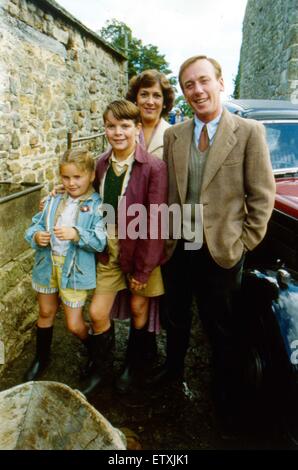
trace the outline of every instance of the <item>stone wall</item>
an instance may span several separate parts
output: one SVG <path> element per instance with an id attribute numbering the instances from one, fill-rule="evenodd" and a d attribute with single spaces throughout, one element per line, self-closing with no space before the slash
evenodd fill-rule
<path id="1" fill-rule="evenodd" d="M 50 189 L 57 180 L 57 159 L 66 148 L 67 131 L 71 130 L 75 137 L 102 130 L 102 111 L 108 102 L 124 95 L 126 89 L 125 64 L 123 56 L 104 43 L 97 35 L 86 28 L 53 1 L 23 0 L 0 0 L 0 117 L 1 121 L 0 138 L 0 180 L 35 182 L 45 183 L 45 190 Z"/>
<path id="2" fill-rule="evenodd" d="M 243 26 L 243 36 L 240 59 L 240 98 L 268 99 L 288 99 L 298 101 L 298 0 L 248 0 Z"/>
<path id="3" fill-rule="evenodd" d="M 0 313 L 1 317 L 0 322 L 0 339 L 3 345 L 4 356 L 0 362 L 0 375 L 13 359 L 19 356 L 26 342 L 30 339 L 32 328 L 38 316 L 38 309 L 36 300 L 31 285 L 31 272 L 33 261 L 32 250 L 28 250 L 1 268 L 0 273 Z"/>
<path id="4" fill-rule="evenodd" d="M 0 181 L 43 183 L 45 193 L 58 181 L 57 167 L 58 159 L 67 146 L 67 131 L 73 131 L 73 137 L 85 136 L 102 130 L 102 111 L 108 102 L 125 94 L 127 83 L 125 72 L 125 58 L 105 43 L 94 33 L 84 26 L 53 1 L 41 0 L 0 0 Z M 5 262 L 0 260 L 0 375 L 8 364 L 19 355 L 26 341 L 30 338 L 32 327 L 37 317 L 36 299 L 30 282 L 33 259 L 31 250 L 26 250 Z M 5 245 L 5 227 L 0 221 L 2 242 Z M 4 344 L 5 364 L 1 355 Z M 17 225 L 21 213 L 14 219 Z M 37 207 L 32 207 L 32 214 L 37 211 Z"/>

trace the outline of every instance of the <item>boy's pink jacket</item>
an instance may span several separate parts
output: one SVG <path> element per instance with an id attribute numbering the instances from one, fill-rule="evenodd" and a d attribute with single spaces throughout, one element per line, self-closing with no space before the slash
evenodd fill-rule
<path id="1" fill-rule="evenodd" d="M 137 144 L 135 155 L 135 159 L 126 191 L 118 206 L 118 232 L 124 233 L 125 238 L 119 238 L 120 253 L 119 260 L 121 268 L 124 273 L 130 273 L 138 282 L 146 283 L 153 269 L 161 264 L 165 261 L 164 245 L 164 241 L 161 236 L 161 217 L 157 213 L 156 208 L 161 204 L 167 204 L 167 193 L 168 183 L 167 170 L 165 162 L 147 152 L 144 148 Z M 139 219 L 139 214 L 133 210 L 131 215 L 127 214 L 128 210 L 132 204 L 140 204 L 146 208 L 146 220 L 143 219 L 138 230 L 142 229 L 142 237 L 147 222 L 147 234 L 145 230 L 145 239 L 130 239 L 127 235 L 127 230 L 131 222 L 135 219 Z M 99 183 L 107 170 L 112 150 L 110 149 L 103 154 L 99 158 L 96 165 L 96 178 L 94 184 L 95 189 L 99 191 Z M 98 261 L 106 264 L 108 257 L 108 253 L 98 253 L 97 256 Z M 154 237 L 150 237 L 150 227 L 153 229 Z"/>

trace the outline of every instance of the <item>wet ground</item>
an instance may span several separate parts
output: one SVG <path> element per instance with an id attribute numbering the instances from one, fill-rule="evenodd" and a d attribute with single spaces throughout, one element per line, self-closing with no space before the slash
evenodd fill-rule
<path id="1" fill-rule="evenodd" d="M 186 375 L 187 385 L 176 385 L 155 389 L 142 389 L 136 394 L 125 396 L 118 395 L 112 385 L 100 388 L 90 401 L 116 428 L 128 428 L 137 434 L 142 449 L 159 450 L 247 449 L 274 449 L 287 448 L 285 442 L 277 436 L 274 427 L 273 413 L 269 410 L 267 414 L 253 411 L 259 417 L 243 421 L 241 428 L 232 436 L 224 436 L 217 421 L 211 397 L 211 363 L 208 342 L 197 320 L 195 320 L 186 366 Z M 59 313 L 56 320 L 54 332 L 52 359 L 47 371 L 43 374 L 42 379 L 62 382 L 74 388 L 78 388 L 80 384 L 79 378 L 80 370 L 86 359 L 84 348 L 65 328 L 62 314 Z M 35 344 L 34 338 L 25 348 L 22 355 L 9 367 L 1 380 L 0 391 L 22 383 L 22 376 L 34 356 Z M 116 321 L 117 346 L 114 368 L 114 375 L 120 372 L 124 357 L 128 327 L 128 323 Z M 159 362 L 163 362 L 164 356 L 165 335 L 163 331 L 158 337 Z M 251 415 L 250 410 L 246 415 Z"/>

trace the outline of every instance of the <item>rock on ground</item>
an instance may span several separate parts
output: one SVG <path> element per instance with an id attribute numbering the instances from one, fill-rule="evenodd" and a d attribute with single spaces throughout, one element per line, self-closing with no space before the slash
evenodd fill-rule
<path id="1" fill-rule="evenodd" d="M 243 422 L 243 429 L 231 439 L 224 439 L 218 426 L 211 397 L 211 363 L 209 345 L 195 314 L 194 322 L 190 346 L 186 362 L 186 375 L 187 385 L 180 386 L 176 385 L 152 389 L 140 389 L 137 393 L 124 396 L 118 395 L 112 384 L 98 389 L 90 402 L 115 428 L 129 428 L 133 434 L 138 436 L 142 449 L 159 450 L 163 449 L 180 450 L 231 449 L 255 449 L 282 448 L 283 444 L 276 441 L 267 422 L 252 422 L 248 426 Z M 86 360 L 85 351 L 81 343 L 65 329 L 63 315 L 59 312 L 55 324 L 51 363 L 41 379 L 61 382 L 75 389 L 79 387 L 80 368 Z M 21 383 L 23 374 L 33 358 L 35 349 L 35 340 L 33 336 L 32 341 L 25 347 L 20 357 L 8 368 L 1 380 L 0 390 L 4 390 Z M 128 321 L 116 321 L 116 350 L 114 368 L 114 377 L 120 372 L 124 357 L 128 331 Z M 163 332 L 158 336 L 159 362 L 164 362 L 165 333 Z"/>

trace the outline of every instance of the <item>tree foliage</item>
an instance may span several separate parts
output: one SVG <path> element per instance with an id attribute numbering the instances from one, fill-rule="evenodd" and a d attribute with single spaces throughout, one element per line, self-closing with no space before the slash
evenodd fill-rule
<path id="1" fill-rule="evenodd" d="M 193 111 L 192 109 L 186 101 L 183 95 L 180 95 L 176 98 L 175 103 L 175 108 L 179 108 L 183 115 L 189 117 L 190 119 L 193 115 Z"/>
<path id="2" fill-rule="evenodd" d="M 166 60 L 164 55 L 160 54 L 157 46 L 151 44 L 143 45 L 142 41 L 133 36 L 131 28 L 126 24 L 115 19 L 107 21 L 104 27 L 100 31 L 99 33 L 104 40 L 109 43 L 115 48 L 128 57 L 128 79 L 146 69 L 156 69 L 165 74 L 166 75 L 172 73 Z M 177 83 L 174 77 L 171 80 L 173 84 Z"/>
<path id="3" fill-rule="evenodd" d="M 234 85 L 234 89 L 232 97 L 235 99 L 239 99 L 240 97 L 240 90 L 241 72 L 241 61 L 239 61 L 238 69 L 237 74 L 235 79 L 233 79 Z"/>

